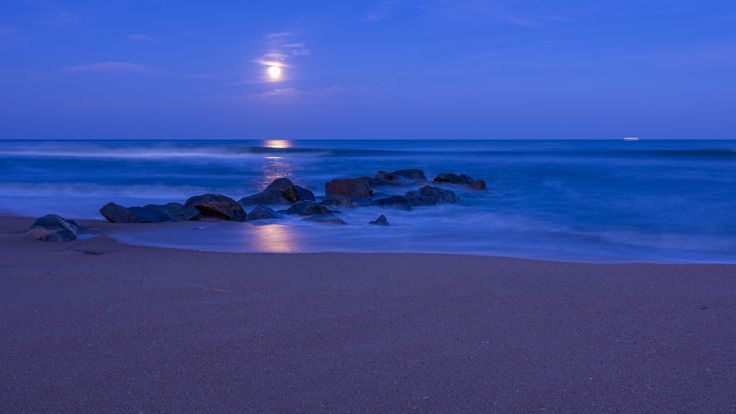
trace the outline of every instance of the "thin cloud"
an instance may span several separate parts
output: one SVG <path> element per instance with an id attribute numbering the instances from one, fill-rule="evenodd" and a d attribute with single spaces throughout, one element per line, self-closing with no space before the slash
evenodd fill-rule
<path id="1" fill-rule="evenodd" d="M 148 66 L 140 64 L 126 62 L 112 61 L 106 61 L 67 67 L 63 69 L 68 72 L 93 73 L 104 73 L 115 74 L 119 73 L 142 74 L 150 74 L 157 73 L 158 71 Z"/>
<path id="2" fill-rule="evenodd" d="M 283 31 L 285 32 L 273 32 L 265 34 L 266 52 L 250 61 L 264 67 L 273 67 L 286 68 L 292 65 L 287 61 L 304 56 L 309 56 L 312 52 L 306 47 L 306 42 L 293 39 L 295 35 L 293 32 Z M 285 80 L 286 73 L 277 79 L 273 79 L 266 75 L 265 70 L 257 83 L 265 83 Z M 242 84 L 246 84 L 255 83 L 246 80 L 237 83 Z"/>
<path id="3" fill-rule="evenodd" d="M 152 43 L 161 42 L 162 40 L 158 38 L 144 34 L 132 34 L 127 36 L 128 40 L 136 42 L 147 42 Z"/>

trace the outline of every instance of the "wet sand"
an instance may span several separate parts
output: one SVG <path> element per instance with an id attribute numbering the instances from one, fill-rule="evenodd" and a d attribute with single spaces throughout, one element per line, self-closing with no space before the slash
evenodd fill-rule
<path id="1" fill-rule="evenodd" d="M 729 412 L 736 404 L 736 265 L 612 265 L 564 263 L 452 255 L 392 254 L 228 254 L 127 246 L 103 236 L 108 223 L 89 223 L 103 234 L 95 239 L 65 243 L 37 242 L 21 238 L 30 219 L 0 217 L 0 412 L 269 412 L 659 412 Z"/>

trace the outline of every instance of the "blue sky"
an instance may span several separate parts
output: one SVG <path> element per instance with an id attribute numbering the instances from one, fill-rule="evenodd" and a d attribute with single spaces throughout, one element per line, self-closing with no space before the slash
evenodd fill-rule
<path id="1" fill-rule="evenodd" d="M 0 138 L 446 138 L 617 138 L 633 135 L 649 138 L 736 138 L 736 2 L 729 0 L 483 0 L 261 1 L 106 0 L 102 1 L 3 0 L 0 6 Z M 275 81 L 267 76 L 269 65 L 282 67 L 283 76 Z"/>

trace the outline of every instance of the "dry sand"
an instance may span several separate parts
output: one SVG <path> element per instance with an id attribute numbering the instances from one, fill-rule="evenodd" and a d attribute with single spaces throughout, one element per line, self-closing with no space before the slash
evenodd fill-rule
<path id="1" fill-rule="evenodd" d="M 736 267 L 711 265 L 592 265 L 447 255 L 391 254 L 227 254 L 125 246 L 105 237 L 67 243 L 33 242 L 19 235 L 31 223 L 28 219 L 0 217 L 0 412 L 144 412 L 366 412 L 732 412 L 736 404 Z"/>

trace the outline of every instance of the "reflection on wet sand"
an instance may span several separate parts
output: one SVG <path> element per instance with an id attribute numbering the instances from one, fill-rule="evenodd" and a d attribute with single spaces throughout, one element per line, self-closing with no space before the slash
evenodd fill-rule
<path id="1" fill-rule="evenodd" d="M 296 252 L 298 249 L 290 229 L 286 225 L 278 224 L 265 224 L 263 225 L 255 225 L 250 228 L 246 235 L 249 243 L 252 243 L 255 250 L 265 252 Z"/>

